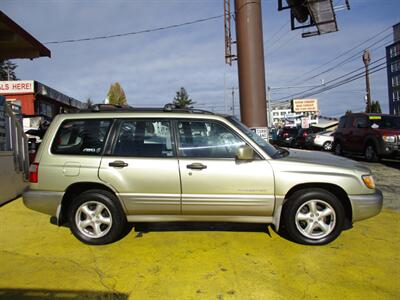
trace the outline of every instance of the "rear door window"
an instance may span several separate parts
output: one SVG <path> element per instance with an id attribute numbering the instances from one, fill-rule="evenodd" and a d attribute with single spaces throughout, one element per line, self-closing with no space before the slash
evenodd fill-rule
<path id="1" fill-rule="evenodd" d="M 130 119 L 121 121 L 112 153 L 113 156 L 142 157 L 174 157 L 174 151 L 173 147 L 170 122 L 165 120 L 136 120 Z"/>
<path id="2" fill-rule="evenodd" d="M 108 134 L 112 122 L 111 120 L 90 119 L 86 120 L 69 120 L 62 123 L 57 133 L 52 145 L 52 154 L 58 154 L 83 155 L 100 155 L 102 152 L 106 138 Z"/>

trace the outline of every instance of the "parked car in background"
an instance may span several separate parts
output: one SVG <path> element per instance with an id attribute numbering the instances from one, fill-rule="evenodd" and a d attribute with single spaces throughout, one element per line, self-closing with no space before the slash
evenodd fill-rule
<path id="1" fill-rule="evenodd" d="M 295 140 L 298 134 L 299 130 L 297 127 L 292 127 L 294 128 L 289 127 L 285 127 L 283 128 L 278 130 L 277 138 L 276 143 L 278 146 L 287 147 L 295 147 Z"/>
<path id="2" fill-rule="evenodd" d="M 307 148 L 307 140 L 308 136 L 313 135 L 321 131 L 321 128 L 311 127 L 309 128 L 304 128 L 306 129 L 301 128 L 299 129 L 294 141 L 294 147 L 299 148 Z"/>
<path id="3" fill-rule="evenodd" d="M 334 131 L 325 131 L 316 134 L 314 140 L 314 145 L 319 148 L 321 148 L 325 151 L 331 151 L 333 147 L 334 138 L 333 133 L 334 135 Z"/>
<path id="4" fill-rule="evenodd" d="M 329 243 L 338 237 L 342 230 L 351 228 L 352 223 L 374 216 L 380 212 L 382 205 L 382 194 L 375 186 L 371 171 L 361 163 L 324 153 L 290 150 L 275 148 L 235 118 L 197 110 L 167 108 L 161 109 L 117 108 L 113 111 L 87 111 L 82 113 L 57 115 L 46 132 L 29 173 L 30 188 L 23 196 L 24 203 L 27 207 L 50 215 L 52 223 L 60 225 L 67 224 L 75 237 L 88 244 L 104 244 L 116 241 L 129 231 L 129 223 L 182 221 L 272 223 L 277 231 L 284 231 L 286 236 L 298 243 L 317 245 Z"/>
<path id="5" fill-rule="evenodd" d="M 382 114 L 350 113 L 340 118 L 339 125 L 334 135 L 334 150 L 337 155 L 341 155 L 346 152 L 359 154 L 363 154 L 367 161 L 377 161 L 382 157 L 398 158 L 400 154 L 400 117 L 392 115 Z"/>

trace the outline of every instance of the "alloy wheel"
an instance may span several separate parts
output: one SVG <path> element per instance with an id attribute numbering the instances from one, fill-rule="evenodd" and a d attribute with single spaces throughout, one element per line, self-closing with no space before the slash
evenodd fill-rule
<path id="1" fill-rule="evenodd" d="M 105 236 L 110 230 L 112 226 L 112 216 L 109 209 L 102 203 L 97 201 L 90 201 L 82 204 L 77 210 L 75 214 L 75 222 L 76 226 L 81 233 L 87 237 L 92 238 L 99 238 Z"/>
<path id="2" fill-rule="evenodd" d="M 327 236 L 334 230 L 336 223 L 336 215 L 335 211 L 330 204 L 322 200 L 309 200 L 299 207 L 295 215 L 295 220 L 296 226 L 300 233 L 306 237 L 312 239 L 319 239 L 323 238 Z"/>

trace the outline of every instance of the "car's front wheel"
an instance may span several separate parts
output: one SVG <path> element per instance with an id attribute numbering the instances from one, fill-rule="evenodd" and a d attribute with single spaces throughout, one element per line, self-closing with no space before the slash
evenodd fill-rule
<path id="1" fill-rule="evenodd" d="M 364 150 L 364 155 L 365 159 L 369 162 L 376 162 L 380 159 L 379 158 L 374 145 L 370 143 L 368 144 L 367 144 Z"/>
<path id="2" fill-rule="evenodd" d="M 344 222 L 345 216 L 344 208 L 336 196 L 325 190 L 317 188 L 315 189 L 306 189 L 295 192 L 287 201 L 284 206 L 282 218 L 284 228 L 289 238 L 298 243 L 313 245 L 320 245 L 329 243 L 338 237 L 342 230 Z"/>
<path id="3" fill-rule="evenodd" d="M 115 196 L 110 192 L 102 190 L 89 190 L 77 196 L 73 201 L 69 208 L 69 221 L 71 230 L 75 237 L 86 244 L 97 245 L 107 244 L 118 240 L 123 234 L 128 225 L 126 218 Z"/>

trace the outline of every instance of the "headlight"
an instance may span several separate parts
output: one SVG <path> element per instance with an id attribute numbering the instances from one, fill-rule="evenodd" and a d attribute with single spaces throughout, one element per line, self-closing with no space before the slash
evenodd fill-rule
<path id="1" fill-rule="evenodd" d="M 363 175 L 362 178 L 363 181 L 366 186 L 371 189 L 375 189 L 375 184 L 374 179 L 372 175 Z"/>
<path id="2" fill-rule="evenodd" d="M 385 142 L 390 143 L 395 143 L 396 139 L 396 136 L 384 136 L 382 137 Z"/>

